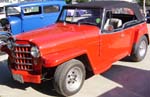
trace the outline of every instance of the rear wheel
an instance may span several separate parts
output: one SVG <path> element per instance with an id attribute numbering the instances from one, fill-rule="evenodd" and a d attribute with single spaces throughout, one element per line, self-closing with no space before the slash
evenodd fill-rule
<path id="1" fill-rule="evenodd" d="M 83 63 L 78 60 L 74 59 L 73 59 L 69 61 L 64 63 L 57 67 L 57 68 L 54 75 L 54 86 L 57 92 L 64 96 L 70 96 L 78 92 L 81 88 L 85 79 L 85 68 L 83 64 Z"/>
<path id="2" fill-rule="evenodd" d="M 136 44 L 134 49 L 132 51 L 132 55 L 130 57 L 131 60 L 137 62 L 138 62 L 144 59 L 145 56 L 147 52 L 148 45 L 148 41 L 146 37 L 144 36 L 142 37 L 141 38 L 137 44 Z"/>

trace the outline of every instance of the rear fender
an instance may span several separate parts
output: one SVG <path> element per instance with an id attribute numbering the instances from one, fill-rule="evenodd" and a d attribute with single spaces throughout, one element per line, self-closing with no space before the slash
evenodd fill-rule
<path id="1" fill-rule="evenodd" d="M 138 28 L 138 29 L 135 33 L 134 38 L 134 42 L 132 43 L 137 44 L 141 37 L 145 35 L 148 35 L 148 31 L 146 23 L 143 23 L 139 25 Z M 149 39 L 148 40 L 149 42 Z"/>
<path id="2" fill-rule="evenodd" d="M 50 67 L 54 67 L 62 63 L 74 58 L 86 53 L 86 51 L 85 50 L 77 49 L 70 49 L 68 50 L 62 51 L 54 53 L 53 53 L 43 56 L 42 57 L 44 61 L 44 66 L 43 67 L 49 68 Z"/>
<path id="3" fill-rule="evenodd" d="M 137 44 L 140 39 L 142 36 L 146 36 L 148 41 L 148 45 L 149 43 L 149 38 L 147 26 L 144 22 L 144 24 L 141 24 L 139 28 L 138 26 L 139 29 L 135 32 L 134 36 L 134 40 L 132 50 L 132 54 L 133 54 L 137 53 L 135 52 L 137 48 Z M 133 52 L 133 50 L 134 50 L 134 51 Z"/>

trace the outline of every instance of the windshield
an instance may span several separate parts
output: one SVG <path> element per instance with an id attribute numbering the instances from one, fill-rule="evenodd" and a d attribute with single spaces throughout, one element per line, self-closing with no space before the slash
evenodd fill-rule
<path id="1" fill-rule="evenodd" d="M 100 26 L 101 23 L 102 11 L 101 9 L 76 9 L 78 8 L 74 9 L 70 9 L 66 8 L 68 9 L 64 9 L 61 14 L 61 15 L 58 20 L 58 22 L 74 23 L 83 24 L 98 25 Z"/>
<path id="2" fill-rule="evenodd" d="M 20 7 L 7 7 L 6 12 L 7 15 L 19 15 L 21 11 Z"/>

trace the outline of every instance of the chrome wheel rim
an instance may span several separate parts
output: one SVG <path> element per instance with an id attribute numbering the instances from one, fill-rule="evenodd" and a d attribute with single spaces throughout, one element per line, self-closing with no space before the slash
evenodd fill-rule
<path id="1" fill-rule="evenodd" d="M 67 90 L 72 91 L 73 91 L 77 90 L 80 86 L 82 82 L 83 76 L 81 68 L 77 67 L 73 67 L 75 68 L 70 69 L 68 73 L 67 72 L 66 81 L 66 86 Z"/>
<path id="2" fill-rule="evenodd" d="M 140 43 L 139 48 L 139 54 L 142 58 L 144 56 L 146 52 L 146 46 L 147 48 L 146 43 L 144 40 Z"/>

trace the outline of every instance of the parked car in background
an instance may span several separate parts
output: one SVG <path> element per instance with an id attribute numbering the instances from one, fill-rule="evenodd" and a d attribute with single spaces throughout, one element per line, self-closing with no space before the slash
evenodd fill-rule
<path id="1" fill-rule="evenodd" d="M 5 18 L 6 18 L 5 7 L 5 6 L 11 4 L 9 3 L 0 3 L 0 19 Z"/>
<path id="2" fill-rule="evenodd" d="M 0 20 L 1 25 L 4 31 L 7 31 L 12 33 L 12 35 L 16 35 L 17 34 L 22 33 L 39 28 L 41 28 L 45 26 L 47 26 L 56 22 L 57 19 L 63 6 L 65 5 L 65 1 L 45 1 L 43 2 L 39 1 L 41 2 L 37 2 L 19 3 L 6 6 L 6 18 Z"/>
<path id="3" fill-rule="evenodd" d="M 13 79 L 18 81 L 22 83 L 28 82 L 33 83 L 42 83 L 42 79 L 53 79 L 54 83 L 54 87 L 57 92 L 64 96 L 69 96 L 74 94 L 78 92 L 82 86 L 86 76 L 86 72 L 90 72 L 94 74 L 98 74 L 102 73 L 107 70 L 112 66 L 112 63 L 117 61 L 127 56 L 133 61 L 137 62 L 143 60 L 147 52 L 147 48 L 149 43 L 149 37 L 147 27 L 144 16 L 141 14 L 139 6 L 135 3 L 131 3 L 122 1 L 94 1 L 96 2 L 81 3 L 73 5 L 68 5 L 64 6 L 56 24 L 32 31 L 16 35 L 15 38 L 9 38 L 8 41 L 7 46 L 3 48 L 3 51 L 7 52 L 9 56 L 8 61 L 8 66 L 10 69 Z M 76 11 L 80 12 L 84 12 L 80 16 L 76 15 Z M 71 15 L 66 13 L 70 12 Z"/>

